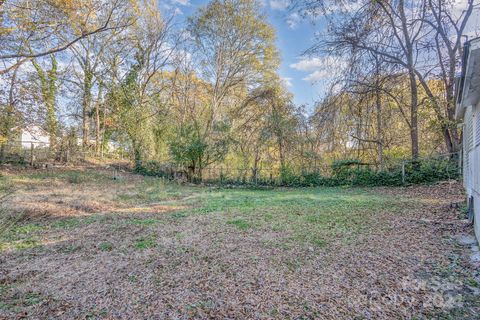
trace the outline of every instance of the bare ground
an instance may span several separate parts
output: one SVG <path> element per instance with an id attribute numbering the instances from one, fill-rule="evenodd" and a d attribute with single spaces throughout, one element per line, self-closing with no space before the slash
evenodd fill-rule
<path id="1" fill-rule="evenodd" d="M 233 210 L 215 210 L 205 213 L 193 209 L 201 207 L 204 190 L 198 187 L 176 187 L 158 197 L 156 188 L 137 192 L 144 178 L 124 173 L 120 183 L 112 183 L 109 171 L 101 172 L 102 176 L 85 179 L 83 173 L 56 177 L 56 173 L 40 179 L 32 179 L 32 173 L 2 172 L 11 182 L 8 188 L 12 193 L 3 204 L 7 217 L 22 215 L 18 230 L 6 240 L 0 255 L 0 318 L 59 319 L 301 319 L 368 319 L 431 318 L 476 319 L 480 310 L 478 296 L 474 295 L 476 270 L 468 261 L 469 248 L 457 244 L 451 237 L 457 234 L 473 232 L 459 217 L 459 211 L 450 204 L 464 200 L 460 185 L 452 183 L 404 188 L 378 188 L 365 192 L 394 199 L 403 199 L 405 205 L 398 210 L 387 206 L 374 210 L 368 226 L 345 241 L 350 229 L 328 239 L 328 245 L 316 246 L 302 242 L 289 241 L 291 228 L 272 228 L 263 223 L 252 229 L 225 222 Z M 266 210 L 275 217 L 276 209 L 260 208 L 258 215 L 264 214 Z M 278 190 L 286 194 L 294 191 Z"/>

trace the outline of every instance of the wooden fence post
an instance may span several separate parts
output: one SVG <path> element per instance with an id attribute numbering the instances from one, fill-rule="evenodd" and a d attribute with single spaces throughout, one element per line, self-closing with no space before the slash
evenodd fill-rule
<path id="1" fill-rule="evenodd" d="M 405 161 L 402 161 L 402 184 L 405 184 L 405 179 L 406 181 L 405 176 Z"/>

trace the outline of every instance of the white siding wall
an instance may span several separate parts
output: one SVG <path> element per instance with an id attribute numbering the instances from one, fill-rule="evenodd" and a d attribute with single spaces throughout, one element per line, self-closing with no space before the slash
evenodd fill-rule
<path id="1" fill-rule="evenodd" d="M 475 223 L 475 232 L 478 240 L 480 237 L 480 101 L 472 110 L 472 133 L 473 139 L 472 147 L 470 150 L 470 176 L 471 190 L 466 190 L 469 195 L 474 197 L 474 203 L 475 215 L 474 219 Z"/>
<path id="2" fill-rule="evenodd" d="M 464 186 L 468 194 L 470 194 L 472 189 L 472 154 L 471 152 L 473 148 L 473 109 L 471 106 L 466 108 L 464 117 L 463 138 L 463 157 L 464 161 L 463 172 Z"/>
<path id="3" fill-rule="evenodd" d="M 31 126 L 33 127 L 28 128 L 28 130 L 24 129 L 21 133 L 20 138 L 22 148 L 30 148 L 33 143 L 34 148 L 39 147 L 48 147 L 49 145 L 49 137 L 39 128 L 35 126 Z"/>

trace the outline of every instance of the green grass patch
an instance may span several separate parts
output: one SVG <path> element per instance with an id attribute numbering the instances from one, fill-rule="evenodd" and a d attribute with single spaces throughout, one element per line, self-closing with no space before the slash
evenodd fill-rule
<path id="1" fill-rule="evenodd" d="M 22 250 L 34 248 L 40 246 L 40 242 L 38 240 L 34 239 L 26 239 L 13 243 L 14 248 L 18 250 Z"/>
<path id="2" fill-rule="evenodd" d="M 235 226 L 241 230 L 248 230 L 254 228 L 269 231 L 286 233 L 285 242 L 292 241 L 311 246 L 324 247 L 333 239 L 340 239 L 347 242 L 354 240 L 359 233 L 366 231 L 375 219 L 376 214 L 387 210 L 393 214 L 397 212 L 407 205 L 411 205 L 412 201 L 407 202 L 392 196 L 374 194 L 375 190 L 360 188 L 323 187 L 325 188 L 311 188 L 293 189 L 283 188 L 271 190 L 225 189 L 206 190 L 198 196 L 199 205 L 190 210 L 190 214 L 204 214 L 215 215 L 216 219 L 224 220 L 226 224 Z"/>
<path id="3" fill-rule="evenodd" d="M 11 226 L 6 230 L 0 234 L 0 252 L 9 249 L 22 250 L 35 248 L 40 246 L 41 244 L 38 240 L 38 234 L 44 230 L 45 226 L 38 224 L 31 223 L 27 224 L 15 224 Z"/>
<path id="4" fill-rule="evenodd" d="M 147 238 L 141 238 L 136 240 L 135 245 L 134 243 L 135 248 L 142 250 L 152 248 L 156 246 L 157 245 L 156 240 L 155 238 L 151 237 Z"/>
<path id="5" fill-rule="evenodd" d="M 242 219 L 238 218 L 236 219 L 235 219 L 227 221 L 227 224 L 233 225 L 239 229 L 242 230 L 246 230 L 252 227 L 251 226 L 251 225 L 246 221 Z"/>
<path id="6" fill-rule="evenodd" d="M 189 216 L 189 213 L 188 212 L 180 211 L 179 212 L 175 212 L 170 215 L 170 217 L 174 218 L 175 219 L 180 219 L 185 218 Z"/>
<path id="7" fill-rule="evenodd" d="M 42 181 L 56 180 L 57 181 L 64 181 L 73 184 L 78 184 L 95 183 L 113 181 L 112 176 L 106 173 L 93 170 L 87 170 L 83 171 L 77 170 L 67 170 L 63 171 L 37 171 L 19 175 L 15 178 L 23 182 Z"/>
<path id="8" fill-rule="evenodd" d="M 81 223 L 81 220 L 78 218 L 64 218 L 66 219 L 61 219 L 54 222 L 52 226 L 55 228 L 64 229 L 71 229 L 79 227 Z"/>
<path id="9" fill-rule="evenodd" d="M 151 226 L 157 224 L 162 223 L 162 221 L 158 219 L 152 218 L 147 218 L 143 219 L 139 218 L 134 218 L 126 220 L 127 225 L 128 224 L 144 226 Z"/>
<path id="10" fill-rule="evenodd" d="M 472 287 L 478 288 L 479 287 L 479 283 L 473 278 L 470 278 L 466 280 L 467 285 L 468 285 Z"/>
<path id="11" fill-rule="evenodd" d="M 13 312 L 21 312 L 22 308 L 29 307 L 36 305 L 42 302 L 44 300 L 40 294 L 33 292 L 28 292 L 24 294 L 16 294 L 10 297 L 7 294 L 8 290 L 14 288 L 10 285 L 0 285 L 0 310 L 8 311 Z"/>
<path id="12" fill-rule="evenodd" d="M 112 251 L 113 249 L 113 244 L 109 242 L 101 242 L 100 244 L 99 242 L 98 248 L 102 251 Z"/>
<path id="13" fill-rule="evenodd" d="M 165 180 L 160 178 L 145 177 L 145 179 L 135 185 L 133 189 L 120 193 L 116 196 L 116 200 L 121 203 L 133 205 L 137 204 L 163 202 L 170 201 L 174 202 L 197 192 L 202 189 L 199 187 L 188 187 L 169 182 L 165 182 Z"/>
<path id="14" fill-rule="evenodd" d="M 80 218 L 74 217 L 76 218 L 65 218 L 59 219 L 52 223 L 51 226 L 57 229 L 73 229 L 78 228 L 82 226 L 91 224 L 96 223 L 106 223 L 110 222 L 116 218 L 107 215 L 99 214 L 92 215 Z"/>

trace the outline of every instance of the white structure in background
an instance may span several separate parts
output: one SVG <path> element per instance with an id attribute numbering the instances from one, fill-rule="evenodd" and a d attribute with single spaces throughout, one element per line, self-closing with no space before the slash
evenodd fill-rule
<path id="1" fill-rule="evenodd" d="M 115 141 L 109 140 L 105 145 L 105 151 L 108 152 L 113 152 L 121 148 L 121 145 Z M 82 146 L 83 144 L 83 139 L 82 137 L 78 137 L 77 140 L 77 146 Z M 89 138 L 88 143 L 91 146 L 95 146 L 96 144 L 96 140 L 94 139 L 90 139 Z"/>
<path id="2" fill-rule="evenodd" d="M 457 119 L 463 119 L 463 153 L 462 157 L 463 161 L 463 172 L 464 186 L 468 197 L 469 205 L 469 218 L 473 218 L 476 237 L 480 242 L 480 38 L 476 38 L 466 43 L 464 49 L 464 55 L 462 63 L 462 77 L 457 81 L 456 114 Z"/>
<path id="3" fill-rule="evenodd" d="M 23 128 L 19 128 L 13 129 L 17 132 L 15 140 L 17 144 L 18 144 L 24 149 L 29 149 L 33 145 L 34 148 L 41 147 L 49 147 L 49 136 L 47 132 L 40 127 L 36 125 L 29 125 Z"/>

